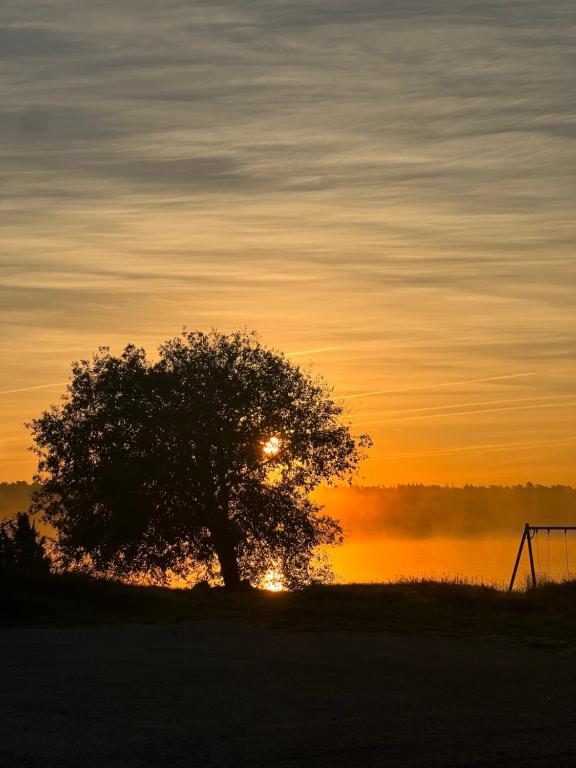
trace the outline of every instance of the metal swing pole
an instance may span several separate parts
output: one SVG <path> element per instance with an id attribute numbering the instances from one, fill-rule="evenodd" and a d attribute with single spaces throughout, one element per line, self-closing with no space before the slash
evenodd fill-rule
<path id="1" fill-rule="evenodd" d="M 530 542 L 530 527 L 529 523 L 526 523 L 520 544 L 514 567 L 511 579 L 509 586 L 508 591 L 512 591 L 517 573 L 518 568 L 521 560 L 523 549 L 526 539 Z M 529 543 L 529 548 L 532 565 L 533 574 L 534 573 L 532 551 L 531 547 L 531 543 Z"/>
<path id="2" fill-rule="evenodd" d="M 532 544 L 532 536 L 530 532 L 530 527 L 527 523 L 527 538 L 529 557 L 531 573 L 532 581 L 532 587 L 536 589 L 537 583 Z"/>

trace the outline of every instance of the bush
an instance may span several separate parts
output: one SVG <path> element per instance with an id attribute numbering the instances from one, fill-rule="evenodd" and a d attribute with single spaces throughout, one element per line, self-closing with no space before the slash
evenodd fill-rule
<path id="1" fill-rule="evenodd" d="M 10 574 L 26 576 L 31 575 L 44 575 L 50 572 L 50 561 L 45 548 L 45 538 L 39 535 L 34 525 L 27 514 L 19 512 L 14 518 L 0 523 L 0 573 L 4 575 Z"/>

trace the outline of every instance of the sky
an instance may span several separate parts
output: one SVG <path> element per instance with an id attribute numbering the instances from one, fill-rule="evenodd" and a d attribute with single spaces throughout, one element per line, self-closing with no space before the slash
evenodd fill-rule
<path id="1" fill-rule="evenodd" d="M 130 341 L 150 351 L 182 329 L 256 329 L 263 341 L 327 378 L 357 432 L 370 432 L 375 443 L 355 482 L 363 484 L 430 483 L 574 483 L 576 454 L 575 149 L 576 9 L 572 0 L 434 0 L 308 0 L 194 1 L 174 0 L 3 0 L 0 11 L 0 480 L 30 479 L 36 467 L 25 423 L 60 398 L 73 360 L 88 357 L 102 344 L 118 351 Z"/>

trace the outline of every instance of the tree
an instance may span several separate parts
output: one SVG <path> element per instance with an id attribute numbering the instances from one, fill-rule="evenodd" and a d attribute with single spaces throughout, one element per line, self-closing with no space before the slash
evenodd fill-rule
<path id="1" fill-rule="evenodd" d="M 256 334 L 240 332 L 229 334 L 186 332 L 160 346 L 157 362 L 148 362 L 144 350 L 128 345 L 119 357 L 102 347 L 92 360 L 73 364 L 72 379 L 62 403 L 31 423 L 40 465 L 34 505 L 57 530 L 64 560 L 120 576 L 138 573 L 162 580 L 168 570 L 184 575 L 191 567 L 213 578 L 218 572 L 228 589 L 239 589 L 246 580 L 256 583 L 270 567 L 281 571 L 288 587 L 308 583 L 315 578 L 314 553 L 320 545 L 340 542 L 341 527 L 309 499 L 309 493 L 321 482 L 351 476 L 370 440 L 367 436 L 354 437 L 341 421 L 342 411 L 322 379 L 312 377 L 280 353 L 263 347 Z"/>
<path id="2" fill-rule="evenodd" d="M 45 538 L 39 535 L 34 525 L 26 513 L 18 512 L 14 518 L 0 523 L 0 571 L 21 575 L 43 575 L 50 572 L 50 560 L 46 553 L 45 546 Z"/>

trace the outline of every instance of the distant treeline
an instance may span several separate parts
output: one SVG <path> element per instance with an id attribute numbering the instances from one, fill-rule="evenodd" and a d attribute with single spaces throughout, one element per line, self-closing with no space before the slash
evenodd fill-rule
<path id="1" fill-rule="evenodd" d="M 12 483 L 0 482 L 0 522 L 12 518 L 19 512 L 27 513 L 30 507 L 31 497 L 34 485 L 23 481 L 17 481 Z M 35 520 L 34 523 L 38 531 L 43 535 L 54 536 L 54 531 L 52 527 L 45 524 L 40 520 Z"/>
<path id="2" fill-rule="evenodd" d="M 325 506 L 326 512 L 339 519 L 349 539 L 380 534 L 403 537 L 457 536 L 478 536 L 511 533 L 519 533 L 525 522 L 547 525 L 576 525 L 576 488 L 564 486 L 546 486 L 528 484 L 513 486 L 476 486 L 454 487 L 411 485 L 392 487 L 347 487 L 323 489 L 316 496 Z"/>
<path id="3" fill-rule="evenodd" d="M 565 486 L 547 486 L 527 484 L 514 486 L 476 486 L 454 487 L 415 485 L 405 485 L 394 487 L 346 487 L 324 488 L 316 492 L 315 498 L 325 505 L 325 511 L 340 520 L 349 539 L 380 534 L 405 537 L 455 536 L 469 535 L 476 536 L 519 532 L 526 521 L 535 524 L 576 525 L 576 488 Z M 0 520 L 13 516 L 18 511 L 27 511 L 33 486 L 25 481 L 11 483 L 0 483 Z"/>
<path id="4" fill-rule="evenodd" d="M 14 515 L 18 512 L 27 512 L 29 507 L 32 491 L 34 486 L 24 481 L 18 481 L 12 483 L 0 482 L 0 520 L 3 520 Z"/>

